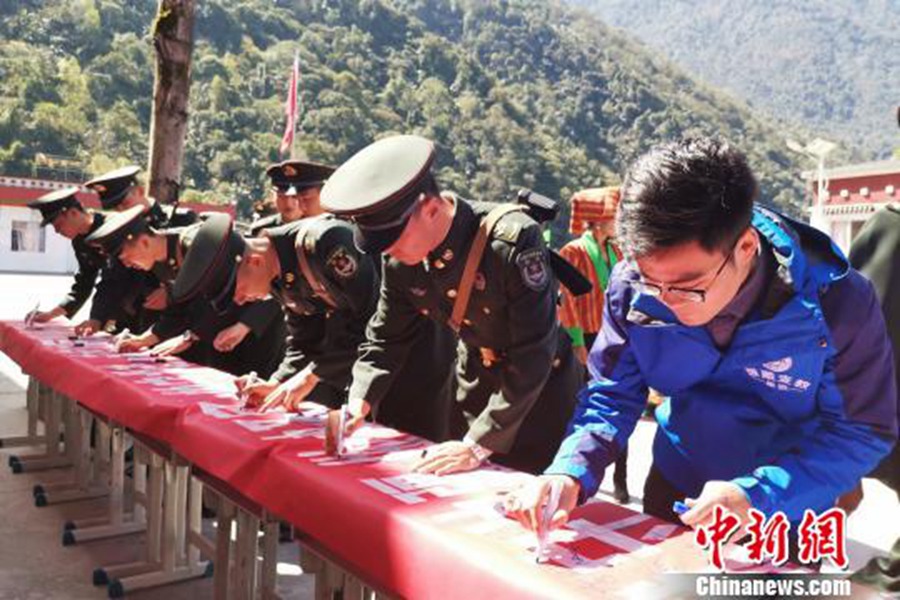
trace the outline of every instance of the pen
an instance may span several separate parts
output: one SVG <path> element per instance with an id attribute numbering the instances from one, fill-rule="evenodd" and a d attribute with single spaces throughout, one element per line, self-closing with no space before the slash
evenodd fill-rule
<path id="1" fill-rule="evenodd" d="M 126 340 L 131 334 L 130 330 L 128 328 L 124 328 L 123 330 L 112 339 L 114 345 L 117 351 L 122 342 Z"/>
<path id="2" fill-rule="evenodd" d="M 240 392 L 240 397 L 242 400 L 245 399 L 248 394 L 247 389 L 255 385 L 259 381 L 258 376 L 256 371 L 252 371 L 247 374 L 247 378 L 245 383 L 243 387 Z"/>
<path id="3" fill-rule="evenodd" d="M 339 418 L 339 424 L 336 441 L 336 456 L 339 458 L 344 455 L 344 439 L 347 416 L 347 405 L 342 405 L 340 409 Z"/>
<path id="4" fill-rule="evenodd" d="M 549 527 L 553 516 L 558 508 L 563 485 L 558 480 L 551 480 L 550 485 L 549 496 L 543 510 L 541 523 L 542 527 L 542 531 L 538 533 L 537 545 L 535 556 L 535 562 L 538 563 L 542 562 L 549 535 Z"/>
<path id="5" fill-rule="evenodd" d="M 27 313 L 25 320 L 25 324 L 27 328 L 32 328 L 36 315 L 39 310 L 40 304 L 40 300 L 38 300 L 35 305 L 31 312 Z"/>

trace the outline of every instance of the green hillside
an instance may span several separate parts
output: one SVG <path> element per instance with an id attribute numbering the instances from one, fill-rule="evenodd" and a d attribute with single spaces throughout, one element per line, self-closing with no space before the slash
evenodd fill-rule
<path id="1" fill-rule="evenodd" d="M 504 200 L 522 185 L 565 200 L 576 188 L 616 182 L 631 159 L 654 143 L 693 132 L 725 135 L 749 154 L 763 184 L 764 198 L 796 213 L 802 202 L 802 186 L 796 174 L 800 167 L 783 147 L 784 132 L 691 78 L 621 34 L 582 12 L 544 1 L 333 0 L 224 2 L 199 1 L 184 182 L 186 196 L 238 203 L 241 214 L 249 214 L 251 202 L 265 192 L 263 166 L 275 160 L 283 126 L 283 100 L 293 55 L 300 55 L 302 120 L 298 148 L 307 157 L 336 164 L 374 139 L 392 132 L 415 132 L 435 139 L 440 146 L 439 175 L 444 185 L 472 198 Z M 148 0 L 1 1 L 0 74 L 0 174 L 30 174 L 36 153 L 73 157 L 82 163 L 86 176 L 128 162 L 146 163 L 153 75 L 153 51 L 149 31 L 157 4 Z"/>

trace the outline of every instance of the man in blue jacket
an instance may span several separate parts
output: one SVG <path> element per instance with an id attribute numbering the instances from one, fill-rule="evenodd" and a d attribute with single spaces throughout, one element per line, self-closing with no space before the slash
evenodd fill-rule
<path id="1" fill-rule="evenodd" d="M 690 139 L 657 147 L 636 161 L 625 179 L 617 221 L 617 237 L 628 260 L 619 264 L 611 275 L 601 331 L 589 357 L 590 383 L 580 394 L 579 406 L 552 465 L 537 483 L 508 498 L 507 507 L 527 528 L 543 529 L 539 515 L 553 481 L 562 486 L 560 505 L 549 525 L 560 526 L 574 507 L 595 494 L 605 468 L 625 445 L 643 409 L 649 386 L 670 398 L 655 411 L 659 426 L 653 444 L 653 464 L 645 485 L 644 510 L 649 514 L 695 527 L 709 523 L 718 504 L 744 518 L 751 506 L 769 515 L 782 510 L 796 524 L 805 510 L 827 510 L 889 451 L 897 435 L 897 414 L 892 353 L 878 301 L 870 282 L 853 269 L 827 235 L 755 205 L 758 187 L 744 156 L 728 144 L 710 139 Z M 690 509 L 680 517 L 673 512 L 673 501 L 685 500 Z"/>

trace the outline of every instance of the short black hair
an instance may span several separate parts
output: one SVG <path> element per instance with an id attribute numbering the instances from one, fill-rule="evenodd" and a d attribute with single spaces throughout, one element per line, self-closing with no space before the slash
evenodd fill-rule
<path id="1" fill-rule="evenodd" d="M 724 140 L 702 137 L 666 143 L 655 147 L 635 161 L 625 177 L 616 222 L 616 237 L 624 253 L 633 258 L 646 256 L 659 250 L 695 241 L 708 251 L 720 250 L 726 254 L 750 224 L 754 200 L 757 196 L 758 185 L 744 155 Z"/>
<path id="2" fill-rule="evenodd" d="M 418 187 L 419 189 L 418 193 L 424 193 L 428 197 L 441 197 L 441 190 L 433 173 L 429 172 L 423 178 L 422 182 Z"/>

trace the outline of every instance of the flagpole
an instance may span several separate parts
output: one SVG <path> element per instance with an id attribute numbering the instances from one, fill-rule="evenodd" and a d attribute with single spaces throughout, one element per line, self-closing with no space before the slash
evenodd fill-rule
<path id="1" fill-rule="evenodd" d="M 294 129 L 291 142 L 290 158 L 295 161 L 297 157 L 296 153 L 297 137 L 298 124 L 300 117 L 299 108 L 300 104 L 299 99 L 299 51 L 295 50 L 293 69 L 296 76 L 294 84 L 295 86 L 295 106 L 296 118 L 294 119 L 293 128 Z"/>

